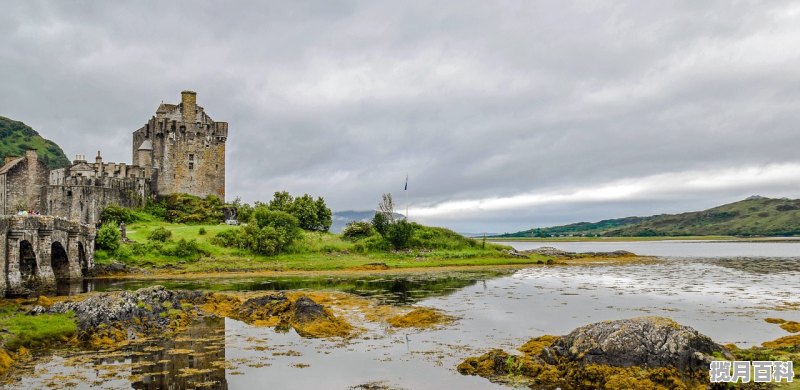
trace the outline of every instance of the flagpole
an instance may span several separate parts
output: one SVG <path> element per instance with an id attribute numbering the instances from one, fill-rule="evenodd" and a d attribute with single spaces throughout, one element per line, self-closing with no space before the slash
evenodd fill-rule
<path id="1" fill-rule="evenodd" d="M 406 199 L 406 220 L 410 222 L 410 218 L 408 212 L 409 208 L 408 193 L 408 174 L 407 174 L 405 187 Z"/>

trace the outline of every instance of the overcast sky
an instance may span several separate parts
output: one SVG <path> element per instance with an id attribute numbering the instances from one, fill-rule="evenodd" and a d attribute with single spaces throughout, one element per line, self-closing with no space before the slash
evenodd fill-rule
<path id="1" fill-rule="evenodd" d="M 231 124 L 227 147 L 227 195 L 248 201 L 269 199 L 276 190 L 324 196 L 333 210 L 373 209 L 383 192 L 392 192 L 402 210 L 405 206 L 404 180 L 408 173 L 411 219 L 468 232 L 501 232 L 572 222 L 703 209 L 753 195 L 800 198 L 800 5 L 796 2 L 666 1 L 546 2 L 524 1 L 288 1 L 279 3 L 178 1 L 52 2 L 0 0 L 0 114 L 26 123 L 62 146 L 69 158 L 102 150 L 106 161 L 130 162 L 130 133 L 146 123 L 161 102 L 179 103 L 181 89 L 196 90 L 198 102 L 213 119 Z"/>

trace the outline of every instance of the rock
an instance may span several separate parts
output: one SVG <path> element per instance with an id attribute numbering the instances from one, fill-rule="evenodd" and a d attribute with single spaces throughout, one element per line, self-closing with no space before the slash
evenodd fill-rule
<path id="1" fill-rule="evenodd" d="M 126 265 L 115 261 L 109 264 L 95 264 L 94 268 L 89 272 L 92 276 L 115 275 L 131 273 L 131 269 Z"/>
<path id="2" fill-rule="evenodd" d="M 577 328 L 567 335 L 559 338 L 549 347 L 544 348 L 540 357 L 549 363 L 555 364 L 556 360 L 563 359 L 584 364 L 590 363 L 624 367 L 635 366 L 658 367 L 673 367 L 683 370 L 707 370 L 713 353 L 721 353 L 727 358 L 734 359 L 729 351 L 709 338 L 690 327 L 681 325 L 668 318 L 660 317 L 641 317 L 629 319 L 600 322 Z"/>
<path id="3" fill-rule="evenodd" d="M 273 316 L 280 316 L 285 314 L 290 307 L 290 303 L 287 297 L 281 292 L 272 294 L 251 298 L 242 303 L 238 310 L 238 317 L 245 318 L 252 320 L 266 320 Z"/>
<path id="4" fill-rule="evenodd" d="M 101 325 L 115 326 L 121 323 L 127 324 L 138 323 L 145 327 L 150 326 L 165 327 L 169 322 L 169 318 L 160 314 L 174 308 L 181 308 L 182 301 L 201 301 L 204 295 L 200 292 L 177 290 L 169 290 L 162 286 L 153 286 L 133 291 L 126 291 L 94 295 L 80 301 L 73 301 L 57 302 L 50 308 L 49 312 L 60 313 L 71 311 L 75 313 L 76 321 L 80 329 L 85 330 L 95 328 Z"/>
<path id="5" fill-rule="evenodd" d="M 328 319 L 323 306 L 318 304 L 306 296 L 298 298 L 294 303 L 293 312 L 293 318 L 296 323 L 305 323 L 320 320 L 326 320 Z"/>
<path id="6" fill-rule="evenodd" d="M 642 317 L 629 319 L 596 323 L 578 328 L 564 337 L 542 336 L 532 339 L 520 348 L 521 355 L 513 355 L 500 350 L 492 350 L 478 357 L 468 357 L 457 368 L 460 373 L 468 375 L 479 375 L 496 382 L 528 385 L 532 388 L 597 389 L 689 389 L 706 388 L 708 384 L 708 364 L 712 359 L 712 354 L 734 360 L 729 351 L 690 327 L 680 325 L 668 318 L 656 317 Z"/>

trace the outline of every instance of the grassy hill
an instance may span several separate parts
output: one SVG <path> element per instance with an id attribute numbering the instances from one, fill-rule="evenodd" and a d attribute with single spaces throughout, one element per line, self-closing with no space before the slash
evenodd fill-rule
<path id="1" fill-rule="evenodd" d="M 23 156 L 28 149 L 36 149 L 41 160 L 51 169 L 59 168 L 67 166 L 70 162 L 60 147 L 55 143 L 40 136 L 38 132 L 21 122 L 0 116 L 0 163 L 7 156 Z"/>
<path id="2" fill-rule="evenodd" d="M 561 226 L 534 229 L 498 236 L 501 237 L 544 237 L 566 235 L 580 236 L 633 237 L 668 236 L 787 236 L 800 235 L 800 199 L 774 199 L 756 196 L 747 199 L 702 211 L 673 214 L 665 214 L 646 217 L 631 217 L 606 220 L 594 223 L 584 222 Z"/>

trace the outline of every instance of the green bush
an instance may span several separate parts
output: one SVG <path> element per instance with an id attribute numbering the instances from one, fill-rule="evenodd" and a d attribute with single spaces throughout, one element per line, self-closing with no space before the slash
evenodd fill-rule
<path id="1" fill-rule="evenodd" d="M 191 239 L 191 240 L 179 239 L 174 246 L 170 247 L 165 246 L 161 252 L 166 255 L 189 259 L 190 258 L 196 259 L 202 256 L 208 256 L 209 252 L 200 247 L 196 239 Z"/>
<path id="2" fill-rule="evenodd" d="M 298 226 L 297 219 L 287 213 L 283 212 L 270 210 L 262 205 L 257 207 L 253 217 L 254 223 L 239 228 L 227 230 L 218 233 L 212 240 L 214 244 L 227 247 L 233 247 L 250 250 L 256 254 L 271 255 L 280 253 L 302 236 L 302 231 Z"/>
<path id="3" fill-rule="evenodd" d="M 224 204 L 218 197 L 211 195 L 205 198 L 184 194 L 171 194 L 163 199 L 165 220 L 177 223 L 206 223 L 211 224 L 223 222 L 224 216 L 223 210 Z"/>
<path id="4" fill-rule="evenodd" d="M 392 224 L 390 224 L 387 231 L 386 238 L 390 243 L 394 249 L 404 249 L 408 248 L 411 241 L 411 238 L 414 231 L 414 226 L 405 220 L 400 220 Z"/>
<path id="5" fill-rule="evenodd" d="M 121 260 L 129 260 L 133 258 L 134 257 L 134 253 L 132 247 L 124 244 L 119 246 L 115 252 L 114 250 L 114 257 Z"/>
<path id="6" fill-rule="evenodd" d="M 201 227 L 198 232 L 198 235 L 205 235 L 207 232 L 205 228 L 203 227 Z"/>
<path id="7" fill-rule="evenodd" d="M 95 245 L 96 249 L 102 249 L 111 252 L 115 252 L 119 248 L 121 236 L 120 232 L 116 226 L 106 222 L 98 231 L 95 240 Z"/>
<path id="8" fill-rule="evenodd" d="M 260 228 L 271 226 L 277 228 L 292 230 L 298 229 L 300 225 L 298 219 L 294 216 L 286 212 L 272 210 L 263 206 L 258 206 L 253 213 L 253 222 Z"/>
<path id="9" fill-rule="evenodd" d="M 343 238 L 349 240 L 354 241 L 368 237 L 374 234 L 375 230 L 370 222 L 358 221 L 354 221 L 347 224 L 343 230 L 341 234 Z"/>
<path id="10" fill-rule="evenodd" d="M 112 223 L 118 225 L 122 222 L 129 224 L 136 221 L 137 218 L 133 211 L 118 205 L 112 205 L 114 204 L 108 206 L 101 212 L 100 219 L 103 223 Z"/>
<path id="11" fill-rule="evenodd" d="M 148 236 L 148 240 L 151 241 L 164 242 L 169 241 L 172 235 L 171 231 L 163 227 L 158 227 L 151 232 Z"/>
<path id="12" fill-rule="evenodd" d="M 380 212 L 376 212 L 372 220 L 372 226 L 382 237 L 386 237 L 389 229 L 390 222 L 388 218 L 385 214 Z"/>

